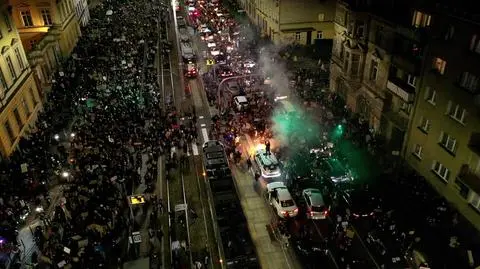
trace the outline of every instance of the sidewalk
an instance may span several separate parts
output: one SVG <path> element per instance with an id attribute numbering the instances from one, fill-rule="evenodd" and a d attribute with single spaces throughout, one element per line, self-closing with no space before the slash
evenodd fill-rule
<path id="1" fill-rule="evenodd" d="M 267 269 L 297 269 L 301 267 L 298 261 L 290 256 L 290 252 L 288 248 L 282 247 L 280 243 L 272 240 L 266 226 L 271 224 L 272 215 L 268 206 L 261 195 L 256 192 L 254 188 L 254 180 L 251 175 L 242 171 L 235 167 L 232 168 L 232 169 L 243 210 L 248 222 L 250 233 L 253 241 L 256 247 L 258 257 L 262 268 Z"/>

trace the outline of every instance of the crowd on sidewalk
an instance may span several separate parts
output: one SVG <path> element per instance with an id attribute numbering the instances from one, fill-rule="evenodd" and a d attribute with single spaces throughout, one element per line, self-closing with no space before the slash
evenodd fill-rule
<path id="1" fill-rule="evenodd" d="M 173 105 L 165 111 L 161 110 L 162 95 L 158 86 L 155 64 L 158 42 L 158 28 L 151 25 L 152 21 L 163 20 L 167 7 L 160 7 L 158 1 L 144 0 L 122 0 L 101 2 L 91 13 L 92 17 L 89 27 L 82 30 L 82 35 L 72 55 L 52 78 L 52 88 L 42 111 L 38 117 L 38 124 L 29 137 L 21 140 L 18 150 L 1 167 L 0 219 L 2 227 L 0 234 L 0 247 L 7 253 L 18 246 L 15 229 L 21 224 L 23 209 L 42 216 L 45 221 L 32 232 L 39 250 L 26 260 L 39 268 L 69 267 L 74 268 L 94 268 L 121 265 L 126 239 L 126 230 L 131 231 L 143 225 L 129 218 L 126 195 L 131 195 L 140 184 L 146 186 L 145 191 L 154 193 L 158 156 L 174 145 L 181 144 L 186 138 L 182 127 L 177 125 L 177 114 Z M 48 189 L 51 185 L 66 181 L 69 183 L 58 203 L 53 205 L 53 215 L 48 215 Z M 158 200 L 153 194 L 148 205 L 156 205 Z M 146 164 L 141 155 L 148 155 Z M 154 206 L 155 211 L 160 210 L 161 206 Z"/>

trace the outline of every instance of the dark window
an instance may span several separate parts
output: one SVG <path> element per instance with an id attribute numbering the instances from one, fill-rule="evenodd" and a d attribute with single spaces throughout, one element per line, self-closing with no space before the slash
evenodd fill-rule
<path id="1" fill-rule="evenodd" d="M 384 28 L 381 26 L 377 26 L 375 32 L 375 42 L 378 46 L 383 47 L 384 47 L 385 40 L 384 33 Z"/>
<path id="2" fill-rule="evenodd" d="M 0 85 L 5 91 L 8 90 L 8 86 L 5 79 L 3 72 L 3 71 L 0 67 Z"/>
<path id="3" fill-rule="evenodd" d="M 11 144 L 13 144 L 14 141 L 16 137 L 15 138 L 15 133 L 12 128 L 10 122 L 7 120 L 4 124 L 4 126 L 6 130 L 8 136 Z"/>
<path id="4" fill-rule="evenodd" d="M 18 110 L 18 109 L 17 107 L 14 111 L 14 115 L 17 122 L 17 124 L 19 127 L 19 129 L 21 129 L 23 125 L 23 122 L 20 114 Z"/>
<path id="5" fill-rule="evenodd" d="M 30 88 L 30 92 L 32 96 L 32 100 L 34 104 L 34 108 L 38 103 L 38 101 L 33 89 L 34 88 Z"/>
<path id="6" fill-rule="evenodd" d="M 12 25 L 8 14 L 6 13 L 4 13 L 3 16 L 4 16 L 4 20 L 6 25 L 6 27 L 9 32 L 12 31 Z"/>
<path id="7" fill-rule="evenodd" d="M 15 53 L 20 69 L 23 70 L 25 69 L 25 65 L 21 54 L 20 51 L 19 47 L 15 48 Z"/>
<path id="8" fill-rule="evenodd" d="M 7 64 L 12 78 L 15 79 L 17 78 L 17 74 L 16 73 L 15 68 L 12 61 L 10 56 L 7 56 L 6 59 Z"/>
<path id="9" fill-rule="evenodd" d="M 24 108 L 25 112 L 27 116 L 28 119 L 28 115 L 29 116 L 31 112 L 30 113 L 30 108 L 25 97 L 22 100 L 22 104 Z"/>

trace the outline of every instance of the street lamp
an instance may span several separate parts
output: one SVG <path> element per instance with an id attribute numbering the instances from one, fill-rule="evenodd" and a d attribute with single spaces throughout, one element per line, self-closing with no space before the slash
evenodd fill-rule
<path id="1" fill-rule="evenodd" d="M 59 141 L 60 137 L 57 133 L 56 135 L 55 133 L 54 138 L 56 141 Z"/>
<path id="2" fill-rule="evenodd" d="M 63 171 L 65 172 L 62 172 L 62 177 L 64 178 L 68 178 L 70 175 L 71 174 L 67 171 Z"/>

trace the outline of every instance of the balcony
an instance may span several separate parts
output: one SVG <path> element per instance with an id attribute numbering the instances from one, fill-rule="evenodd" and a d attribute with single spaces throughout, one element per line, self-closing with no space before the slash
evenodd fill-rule
<path id="1" fill-rule="evenodd" d="M 399 129 L 404 132 L 408 129 L 408 127 L 409 119 L 403 115 L 399 112 L 391 111 L 384 111 L 382 114 L 383 118 L 384 117 L 392 123 Z"/>
<path id="2" fill-rule="evenodd" d="M 389 78 L 388 82 L 387 83 L 387 89 L 391 91 L 393 93 L 398 96 L 405 101 L 405 102 L 410 103 L 414 101 L 415 88 L 409 85 L 405 82 L 400 79 L 396 78 Z"/>
<path id="3" fill-rule="evenodd" d="M 469 143 L 468 144 L 468 148 L 477 155 L 480 156 L 480 133 L 472 133 L 470 137 Z"/>
<path id="4" fill-rule="evenodd" d="M 421 71 L 421 63 L 420 58 L 408 57 L 406 55 L 398 54 L 397 53 L 392 55 L 392 64 L 397 67 L 398 67 L 403 70 L 410 74 L 416 75 L 420 75 Z"/>
<path id="5" fill-rule="evenodd" d="M 466 199 L 466 195 L 463 195 L 465 193 L 469 193 L 466 189 L 466 188 L 480 194 L 480 176 L 473 171 L 472 170 L 469 166 L 468 164 L 464 164 L 461 168 L 459 173 L 457 177 L 457 181 L 461 181 L 456 183 L 461 189 L 463 193 L 462 195 Z"/>

